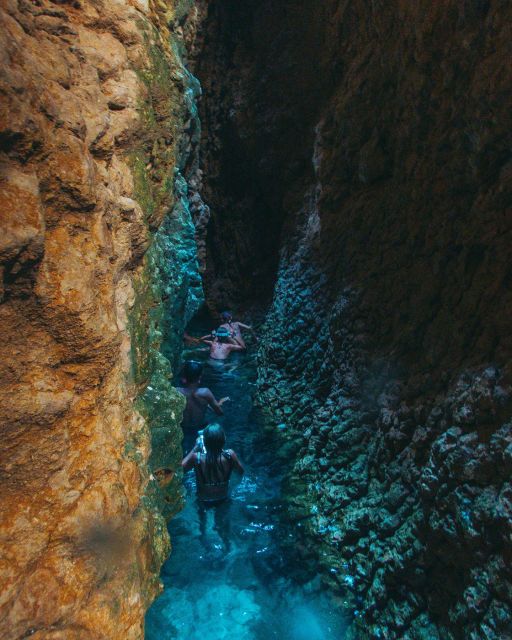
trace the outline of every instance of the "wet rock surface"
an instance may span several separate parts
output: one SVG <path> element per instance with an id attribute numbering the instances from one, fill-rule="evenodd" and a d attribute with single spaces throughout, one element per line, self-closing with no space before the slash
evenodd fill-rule
<path id="1" fill-rule="evenodd" d="M 183 401 L 170 385 L 172 348 L 166 357 L 160 352 L 163 336 L 171 342 L 200 303 L 201 295 L 187 180 L 195 168 L 194 141 L 183 124 L 194 119 L 198 85 L 183 66 L 184 35 L 178 30 L 191 3 L 6 1 L 1 7 L 1 56 L 0 176 L 2 235 L 0 242 L 1 410 L 1 563 L 0 634 L 3 638 L 143 638 L 143 614 L 159 589 L 158 571 L 170 547 L 164 519 L 180 507 L 180 484 L 175 472 L 181 454 L 179 421 Z"/>
<path id="2" fill-rule="evenodd" d="M 509 162 L 511 74 L 505 62 L 510 58 L 510 9 L 505 3 L 381 4 L 328 2 L 323 4 L 290 0 L 282 3 L 211 3 L 205 35 L 206 56 L 197 73 L 218 99 L 212 104 L 205 100 L 205 163 L 213 172 L 205 187 L 211 211 L 207 296 L 213 304 L 242 304 L 251 284 L 273 294 L 260 349 L 260 395 L 297 461 L 288 482 L 290 516 L 302 524 L 307 550 L 354 612 L 354 635 L 375 638 L 512 638 L 511 602 L 509 481 L 511 440 L 510 313 L 512 307 L 508 253 L 510 182 Z M 275 287 L 253 268 L 260 260 L 277 274 Z M 265 260 L 270 245 L 280 248 L 278 264 Z M 238 247 L 239 256 L 219 249 L 223 242 Z M 240 187 L 250 199 L 232 204 Z M 307 58 L 295 56 L 298 49 L 307 50 Z"/>
<path id="3" fill-rule="evenodd" d="M 508 408 L 501 387 L 488 378 L 488 371 L 476 372 L 448 387 L 448 393 L 407 402 L 408 386 L 402 383 L 398 394 L 397 379 L 372 378 L 372 370 L 363 365 L 341 374 L 337 359 L 357 357 L 357 350 L 336 351 L 330 336 L 326 342 L 326 356 L 320 361 L 315 355 L 315 343 L 321 336 L 304 337 L 295 344 L 303 354 L 302 362 L 315 363 L 307 384 L 293 385 L 296 374 L 285 364 L 269 371 L 266 365 L 273 345 L 263 346 L 260 379 L 264 404 L 286 426 L 286 432 L 296 445 L 297 464 L 288 481 L 290 517 L 302 522 L 309 542 L 334 589 L 344 593 L 355 612 L 356 625 L 363 636 L 405 638 L 428 637 L 452 638 L 481 637 L 509 637 L 510 617 L 495 612 L 508 610 L 506 593 L 511 580 L 506 549 L 511 527 L 510 516 L 503 516 L 501 494 L 507 492 L 509 469 L 505 460 L 512 436 L 509 422 L 500 421 L 500 412 Z M 464 427 L 454 426 L 461 401 L 461 386 L 474 397 L 470 406 L 476 411 L 484 396 L 494 407 L 496 423 L 491 436 L 480 434 L 474 421 Z M 372 397 L 353 384 L 361 376 L 374 387 Z M 282 298 L 274 313 L 292 312 Z M 293 399 L 298 396 L 306 400 L 298 405 Z M 277 315 L 272 315 L 269 322 L 277 322 Z"/>

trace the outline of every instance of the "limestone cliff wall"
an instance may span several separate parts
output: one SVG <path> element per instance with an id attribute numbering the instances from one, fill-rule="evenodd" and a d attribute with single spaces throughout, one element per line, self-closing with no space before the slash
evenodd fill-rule
<path id="1" fill-rule="evenodd" d="M 183 66 L 184 24 L 191 10 L 191 2 L 130 0 L 6 1 L 1 3 L 0 221 L 0 328 L 0 422 L 0 536 L 1 556 L 0 635 L 4 638 L 142 639 L 144 612 L 159 588 L 158 572 L 170 546 L 163 516 L 179 508 L 180 498 L 175 472 L 180 450 L 179 421 L 182 401 L 171 388 L 169 359 L 161 353 L 164 338 L 171 346 L 201 298 L 187 180 L 194 173 L 197 82 Z"/>
<path id="2" fill-rule="evenodd" d="M 207 292 L 213 302 L 241 304 L 253 285 L 273 296 L 260 351 L 262 401 L 295 445 L 296 466 L 288 481 L 291 518 L 301 520 L 313 566 L 321 566 L 335 590 L 354 613 L 354 633 L 361 637 L 395 639 L 512 638 L 509 542 L 512 524 L 510 472 L 512 463 L 510 333 L 512 301 L 508 244 L 511 227 L 510 100 L 512 96 L 510 6 L 503 2 L 324 2 L 288 0 L 284 2 L 212 2 L 208 17 L 200 80 L 219 96 L 210 107 L 206 91 L 204 122 L 205 161 L 213 168 L 205 188 L 211 211 Z M 277 273 L 275 285 L 256 268 L 263 262 Z M 278 247 L 279 264 L 266 259 Z M 218 240 L 237 251 L 218 251 Z"/>

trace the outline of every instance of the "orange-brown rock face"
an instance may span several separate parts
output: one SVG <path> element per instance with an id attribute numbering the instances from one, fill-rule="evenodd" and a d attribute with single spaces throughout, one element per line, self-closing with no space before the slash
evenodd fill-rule
<path id="1" fill-rule="evenodd" d="M 150 448 L 148 424 L 132 403 L 144 385 L 145 368 L 133 361 L 146 359 L 134 336 L 144 334 L 149 310 L 159 304 L 148 293 L 151 266 L 143 256 L 172 202 L 172 179 L 177 156 L 183 85 L 179 62 L 167 44 L 170 36 L 166 26 L 174 20 L 174 3 L 128 0 L 24 1 L 4 0 L 1 10 L 0 220 L 1 330 L 0 352 L 1 412 L 0 466 L 1 506 L 0 529 L 1 559 L 0 634 L 1 638 L 142 638 L 144 610 L 158 589 L 158 570 L 169 544 L 162 517 L 144 495 L 151 480 L 146 464 Z M 179 418 L 180 401 L 171 395 L 171 415 Z"/>

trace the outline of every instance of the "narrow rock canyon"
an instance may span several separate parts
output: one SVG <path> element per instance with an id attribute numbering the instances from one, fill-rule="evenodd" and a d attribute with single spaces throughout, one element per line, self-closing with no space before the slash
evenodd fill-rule
<path id="1" fill-rule="evenodd" d="M 183 508 L 181 457 L 183 397 L 174 389 L 186 326 L 202 307 L 214 312 L 228 307 L 255 319 L 259 336 L 255 400 L 285 451 L 290 465 L 282 481 L 282 519 L 294 528 L 305 571 L 316 574 L 348 621 L 347 638 L 398 640 L 505 640 L 512 637 L 512 483 L 511 261 L 509 247 L 512 198 L 512 7 L 502 0 L 354 2 L 343 0 L 5 0 L 1 3 L 0 236 L 1 552 L 0 632 L 3 638 L 143 640 L 145 612 L 162 589 L 158 574 L 171 549 L 166 523 Z"/>

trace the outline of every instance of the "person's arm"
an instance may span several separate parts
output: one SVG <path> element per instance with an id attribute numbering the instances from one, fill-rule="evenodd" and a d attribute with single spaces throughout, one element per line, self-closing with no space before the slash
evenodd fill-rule
<path id="1" fill-rule="evenodd" d="M 207 334 L 199 338 L 199 340 L 204 340 L 209 339 L 213 336 L 212 335 L 210 332 L 209 334 Z"/>
<path id="2" fill-rule="evenodd" d="M 189 345 L 200 345 L 202 340 L 202 338 L 198 338 L 191 336 L 185 332 L 184 335 L 184 342 Z M 205 351 L 210 350 L 207 348 L 201 349 L 198 347 L 199 352 L 200 351 Z"/>
<path id="3" fill-rule="evenodd" d="M 236 454 L 233 450 L 229 450 L 230 455 L 233 463 L 233 470 L 237 472 L 238 474 L 242 475 L 246 472 L 242 464 Z"/>
<path id="4" fill-rule="evenodd" d="M 237 345 L 240 346 L 244 347 L 243 339 L 242 339 L 241 335 L 238 337 L 233 337 L 229 339 L 229 344 Z"/>
<path id="5" fill-rule="evenodd" d="M 207 389 L 203 389 L 205 390 L 201 392 L 201 396 L 207 401 L 209 407 L 218 415 L 223 415 L 224 413 L 222 408 L 222 404 L 228 400 L 229 400 L 229 397 L 222 398 L 221 400 L 217 401 L 211 390 Z"/>
<path id="6" fill-rule="evenodd" d="M 239 344 L 228 344 L 227 346 L 229 347 L 229 351 L 242 351 L 246 349 L 246 347 Z"/>
<path id="7" fill-rule="evenodd" d="M 238 325 L 240 329 L 248 330 L 256 341 L 258 341 L 258 339 L 255 332 L 253 327 L 251 325 L 247 325 L 243 323 L 239 322 L 238 321 Z"/>
<path id="8" fill-rule="evenodd" d="M 205 339 L 206 338 L 201 338 L 200 341 L 211 346 L 213 343 L 213 341 Z"/>
<path id="9" fill-rule="evenodd" d="M 191 470 L 194 466 L 196 462 L 196 447 L 194 447 L 187 455 L 182 461 L 181 465 L 184 471 L 188 471 Z"/>

